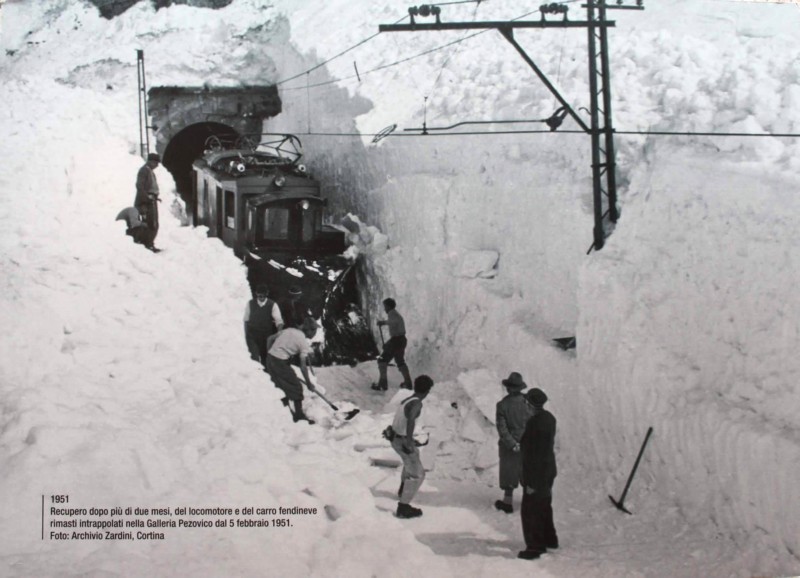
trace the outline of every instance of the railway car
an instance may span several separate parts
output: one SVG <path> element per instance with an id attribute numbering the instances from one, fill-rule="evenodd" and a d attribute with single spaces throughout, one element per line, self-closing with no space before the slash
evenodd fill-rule
<path id="1" fill-rule="evenodd" d="M 374 358 L 378 351 L 358 305 L 355 261 L 342 256 L 347 246 L 345 229 L 325 223 L 327 201 L 321 197 L 320 185 L 300 162 L 302 151 L 300 141 L 293 135 L 261 135 L 256 139 L 249 135 L 229 144 L 214 136 L 207 140 L 205 154 L 193 162 L 193 222 L 208 227 L 208 235 L 219 238 L 239 256 L 248 268 L 248 279 L 252 288 L 261 283 L 270 286 L 270 296 L 280 304 L 288 300 L 290 287 L 299 287 L 303 293 L 303 303 L 321 323 L 324 336 L 319 352 L 323 363 L 352 363 Z"/>

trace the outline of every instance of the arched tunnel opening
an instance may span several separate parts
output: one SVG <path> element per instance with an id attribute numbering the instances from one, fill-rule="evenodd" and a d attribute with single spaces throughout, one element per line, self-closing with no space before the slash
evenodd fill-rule
<path id="1" fill-rule="evenodd" d="M 236 130 L 225 124 L 214 122 L 200 122 L 186 127 L 177 133 L 168 143 L 163 154 L 162 163 L 174 178 L 178 192 L 191 213 L 191 203 L 193 203 L 192 188 L 192 163 L 201 156 L 206 148 L 206 141 L 211 136 L 215 136 L 224 141 L 234 141 L 240 135 Z"/>

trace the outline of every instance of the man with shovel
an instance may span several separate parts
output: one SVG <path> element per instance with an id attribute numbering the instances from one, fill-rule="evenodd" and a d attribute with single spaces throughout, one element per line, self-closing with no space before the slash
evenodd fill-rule
<path id="1" fill-rule="evenodd" d="M 401 388 L 412 389 L 412 381 L 408 367 L 405 362 L 404 355 L 407 342 L 404 319 L 396 309 L 396 303 L 394 299 L 388 298 L 382 302 L 387 315 L 387 320 L 379 320 L 377 324 L 383 337 L 382 326 L 388 324 L 390 339 L 384 345 L 382 354 L 378 357 L 378 363 L 380 376 L 379 381 L 370 387 L 376 391 L 385 391 L 389 388 L 387 374 L 389 363 L 394 359 L 404 379 Z"/>
<path id="2" fill-rule="evenodd" d="M 315 388 L 309 376 L 307 359 L 312 350 L 309 340 L 314 337 L 318 329 L 316 322 L 311 318 L 306 318 L 299 328 L 289 327 L 277 334 L 269 347 L 266 362 L 266 369 L 276 386 L 284 391 L 286 395 L 284 404 L 288 405 L 289 400 L 293 402 L 294 410 L 292 411 L 294 423 L 303 420 L 311 424 L 316 423 L 307 417 L 302 408 L 303 388 L 301 383 L 290 363 L 290 359 L 295 355 L 299 356 L 301 372 L 309 391 L 314 392 Z"/>

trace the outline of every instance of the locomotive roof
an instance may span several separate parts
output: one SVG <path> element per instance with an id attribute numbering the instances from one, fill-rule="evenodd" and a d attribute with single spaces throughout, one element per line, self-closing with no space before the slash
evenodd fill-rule
<path id="1" fill-rule="evenodd" d="M 222 160 L 235 158 L 240 159 L 252 159 L 258 164 L 280 166 L 292 165 L 296 160 L 285 157 L 278 156 L 271 153 L 249 149 L 226 149 L 208 153 L 198 160 L 204 160 L 210 167 Z"/>
<path id="2" fill-rule="evenodd" d="M 247 199 L 247 204 L 257 207 L 263 205 L 279 201 L 290 200 L 307 200 L 318 203 L 325 203 L 324 199 L 317 194 L 310 193 L 308 188 L 304 190 L 287 190 L 279 192 L 270 192 L 251 197 Z"/>

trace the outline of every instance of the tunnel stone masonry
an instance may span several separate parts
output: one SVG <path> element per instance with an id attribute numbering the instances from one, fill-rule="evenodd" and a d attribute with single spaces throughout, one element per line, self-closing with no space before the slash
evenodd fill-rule
<path id="1" fill-rule="evenodd" d="M 232 87 L 228 88 L 184 87 L 154 87 L 148 90 L 148 107 L 156 140 L 155 147 L 158 152 L 163 154 L 171 139 L 183 129 L 194 124 L 211 122 L 227 125 L 240 134 L 261 132 L 262 123 L 265 118 L 277 115 L 281 112 L 281 103 L 276 86 Z"/>

